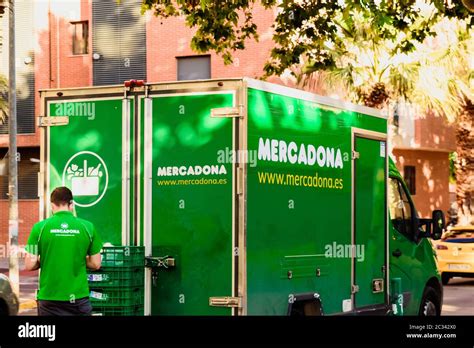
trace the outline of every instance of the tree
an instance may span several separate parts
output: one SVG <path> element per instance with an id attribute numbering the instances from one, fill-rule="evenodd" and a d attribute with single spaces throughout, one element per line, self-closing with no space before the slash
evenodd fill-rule
<path id="1" fill-rule="evenodd" d="M 6 79 L 1 74 L 0 76 L 0 124 L 2 124 L 5 120 L 8 107 L 8 100 L 6 99 L 7 83 Z M 5 13 L 7 9 L 7 5 L 5 0 L 0 0 L 0 19 L 3 19 L 2 18 Z M 3 38 L 0 31 L 0 52 L 3 45 Z"/>
<path id="2" fill-rule="evenodd" d="M 342 17 L 339 22 L 342 30 L 336 44 L 326 46 L 326 55 L 331 62 L 331 66 L 323 67 L 313 60 L 303 60 L 299 69 L 293 71 L 300 85 L 306 87 L 317 81 L 325 81 L 327 94 L 336 94 L 353 102 L 380 109 L 386 107 L 388 102 L 400 99 L 408 99 L 408 95 L 413 89 L 414 77 L 420 66 L 419 60 L 415 54 L 398 50 L 407 36 L 402 32 L 392 38 L 384 38 L 376 27 L 366 20 L 365 14 L 356 10 L 346 22 Z"/>
<path id="3" fill-rule="evenodd" d="M 448 0 L 264 0 L 143 0 L 142 11 L 151 10 L 157 17 L 164 18 L 175 16 L 183 16 L 188 27 L 197 28 L 190 45 L 197 52 L 215 51 L 223 57 L 226 63 L 232 63 L 232 52 L 245 49 L 245 41 L 250 38 L 258 39 L 257 29 L 252 16 L 252 10 L 257 3 L 267 8 L 278 6 L 278 13 L 275 20 L 273 37 L 275 44 L 269 61 L 265 66 L 266 75 L 279 75 L 287 69 L 299 64 L 301 58 L 315 62 L 322 70 L 334 67 L 334 62 L 326 52 L 328 45 L 344 45 L 339 41 L 345 25 L 349 25 L 354 13 L 360 13 L 382 39 L 392 40 L 402 32 L 405 36 L 397 48 L 400 52 L 408 52 L 414 49 L 414 43 L 423 41 L 426 37 L 432 35 L 432 26 L 443 17 L 465 19 L 470 26 L 474 26 L 474 17 L 461 2 Z M 428 9 L 424 13 L 421 8 Z"/>
<path id="4" fill-rule="evenodd" d="M 423 43 L 417 43 L 415 51 L 408 53 L 398 53 L 393 49 L 398 43 L 399 38 L 394 40 L 381 40 L 375 31 L 357 16 L 354 16 L 351 27 L 343 32 L 344 50 L 339 47 L 333 47 L 328 52 L 334 62 L 334 67 L 326 70 L 319 70 L 317 65 L 307 61 L 297 73 L 300 84 L 304 87 L 325 80 L 328 89 L 326 93 L 336 93 L 340 96 L 353 102 L 362 103 L 367 106 L 379 108 L 388 108 L 389 101 L 396 102 L 402 99 L 413 104 L 420 113 L 434 112 L 456 126 L 456 166 L 458 217 L 458 224 L 474 223 L 473 187 L 474 177 L 474 67 L 471 56 L 474 49 L 474 38 L 462 21 L 445 19 L 433 27 L 436 37 Z M 374 43 L 367 46 L 366 42 Z"/>
<path id="5" fill-rule="evenodd" d="M 458 211 L 458 225 L 474 224 L 474 73 L 474 61 L 472 61 L 472 52 L 474 52 L 474 38 L 470 32 L 465 30 L 457 21 L 444 21 L 435 28 L 437 35 L 436 42 L 429 45 L 425 45 L 419 50 L 422 57 L 417 81 L 411 98 L 416 104 L 435 111 L 439 115 L 443 116 L 456 125 L 456 159 L 455 163 L 456 173 L 456 192 Z"/>

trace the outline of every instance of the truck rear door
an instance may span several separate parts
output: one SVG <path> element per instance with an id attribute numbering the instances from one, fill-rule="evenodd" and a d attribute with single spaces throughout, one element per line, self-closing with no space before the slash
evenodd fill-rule
<path id="1" fill-rule="evenodd" d="M 210 298 L 224 298 L 233 296 L 235 270 L 233 253 L 234 233 L 233 229 L 234 203 L 234 166 L 228 156 L 234 148 L 234 129 L 235 119 L 225 117 L 213 118 L 210 111 L 214 108 L 233 107 L 235 95 L 233 91 L 215 92 L 189 93 L 152 95 L 145 102 L 145 196 L 145 218 L 145 235 L 145 243 L 151 247 L 151 257 L 175 260 L 172 266 L 159 268 L 148 287 L 151 299 L 151 315 L 232 315 L 231 308 L 226 306 L 219 307 L 210 305 Z"/>
<path id="2" fill-rule="evenodd" d="M 131 122 L 133 110 L 133 100 L 123 98 L 123 94 L 116 96 L 100 96 L 99 92 L 90 97 L 76 96 L 68 90 L 64 96 L 45 98 L 46 115 L 51 120 L 58 116 L 68 120 L 66 124 L 50 126 L 43 124 L 43 163 L 47 163 L 43 173 L 46 177 L 42 203 L 45 217 L 50 214 L 49 194 L 55 187 L 66 186 L 72 189 L 77 216 L 92 221 L 104 242 L 116 245 L 127 244 L 130 233 L 130 199 L 129 195 L 130 181 L 129 143 Z"/>

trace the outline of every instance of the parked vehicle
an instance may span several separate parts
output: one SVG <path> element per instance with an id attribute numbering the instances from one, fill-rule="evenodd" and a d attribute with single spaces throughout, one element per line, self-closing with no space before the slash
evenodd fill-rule
<path id="1" fill-rule="evenodd" d="M 452 277 L 474 277 L 474 226 L 460 226 L 452 228 L 442 236 L 444 237 L 435 244 L 438 260 L 438 264 L 442 279 L 442 283 L 446 285 Z"/>
<path id="2" fill-rule="evenodd" d="M 19 310 L 19 301 L 17 297 L 12 290 L 12 286 L 9 279 L 6 275 L 0 273 L 0 316 L 13 315 L 17 315 Z"/>
<path id="3" fill-rule="evenodd" d="M 43 113 L 39 121 L 42 132 L 41 200 L 43 218 L 50 213 L 48 195 L 54 187 L 65 185 L 72 188 L 78 215 L 94 222 L 104 241 L 117 245 L 144 245 L 146 254 L 145 315 L 295 315 L 378 314 L 439 315 L 442 307 L 442 288 L 433 250 L 428 238 L 439 239 L 444 223 L 443 212 L 433 211 L 433 219 L 419 219 L 405 184 L 387 152 L 387 120 L 380 111 L 257 80 L 235 79 L 147 84 L 132 80 L 121 86 L 49 90 L 41 92 Z"/>

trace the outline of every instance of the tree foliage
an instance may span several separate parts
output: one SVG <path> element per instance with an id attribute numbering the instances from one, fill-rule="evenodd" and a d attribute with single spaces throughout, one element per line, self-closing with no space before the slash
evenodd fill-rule
<path id="1" fill-rule="evenodd" d="M 244 49 L 246 39 L 258 39 L 257 26 L 254 21 L 252 10 L 258 4 L 266 8 L 277 7 L 273 39 L 275 44 L 265 68 L 266 75 L 279 75 L 287 69 L 299 64 L 302 60 L 311 61 L 315 68 L 324 70 L 334 68 L 336 63 L 327 50 L 336 47 L 344 51 L 345 43 L 340 37 L 354 25 L 354 17 L 362 17 L 380 40 L 396 40 L 400 34 L 404 35 L 394 49 L 398 52 L 409 52 L 413 50 L 416 42 L 422 42 L 426 37 L 435 34 L 432 30 L 433 25 L 443 18 L 456 18 L 466 20 L 467 26 L 474 26 L 474 17 L 460 1 L 443 0 L 266 0 L 143 0 L 142 11 L 150 10 L 160 18 L 179 16 L 185 17 L 186 25 L 196 29 L 190 46 L 197 52 L 214 51 L 223 56 L 225 63 L 231 63 L 233 52 Z"/>

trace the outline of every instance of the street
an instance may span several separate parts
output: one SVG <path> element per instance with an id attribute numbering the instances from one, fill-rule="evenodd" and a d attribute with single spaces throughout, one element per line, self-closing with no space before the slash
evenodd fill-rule
<path id="1" fill-rule="evenodd" d="M 444 286 L 444 303 L 442 313 L 442 315 L 474 315 L 474 278 L 452 278 L 448 285 Z"/>

